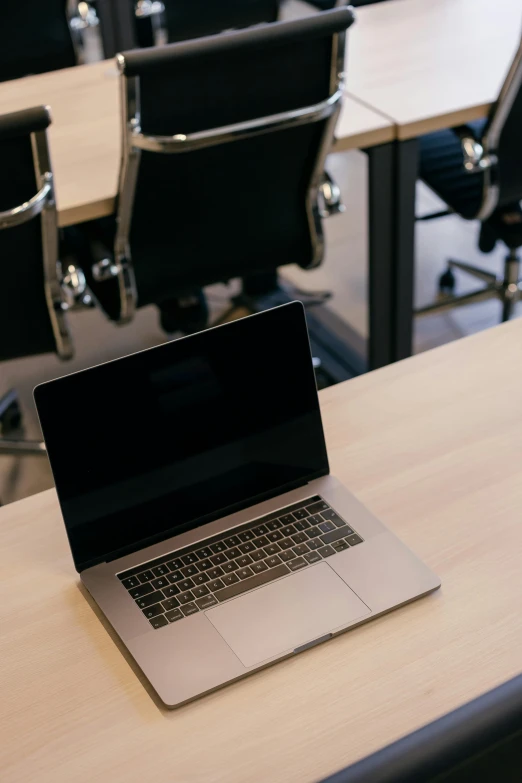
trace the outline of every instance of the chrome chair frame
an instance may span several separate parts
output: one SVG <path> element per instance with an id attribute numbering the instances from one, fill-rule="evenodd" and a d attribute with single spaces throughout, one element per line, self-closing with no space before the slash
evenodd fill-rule
<path id="1" fill-rule="evenodd" d="M 151 22 L 153 37 L 155 46 L 160 46 L 168 43 L 168 34 L 165 11 L 165 4 L 159 0 L 137 0 L 135 7 L 135 15 L 137 20 L 149 18 Z"/>
<path id="2" fill-rule="evenodd" d="M 502 87 L 492 116 L 480 141 L 474 137 L 470 129 L 465 127 L 459 130 L 464 160 L 464 170 L 470 174 L 484 173 L 482 201 L 476 215 L 464 219 L 486 221 L 499 205 L 500 190 L 497 177 L 498 155 L 498 147 L 503 128 L 519 91 L 522 87 L 522 38 Z M 448 270 L 442 277 L 453 279 L 452 270 L 459 269 L 485 283 L 485 287 L 473 292 L 459 296 L 446 296 L 439 301 L 416 310 L 415 315 L 422 317 L 446 311 L 461 305 L 475 303 L 497 297 L 503 304 L 502 321 L 508 320 L 512 314 L 515 303 L 522 300 L 522 282 L 519 278 L 520 260 L 515 249 L 511 249 L 505 259 L 503 277 L 498 277 L 492 273 L 464 262 L 451 259 L 448 263 Z M 449 209 L 444 211 L 424 216 L 418 219 L 427 220 L 452 214 L 453 210 Z"/>
<path id="3" fill-rule="evenodd" d="M 89 28 L 98 28 L 99 49 L 103 51 L 101 31 L 99 29 L 99 19 L 96 10 L 92 4 L 86 0 L 67 0 L 66 9 L 67 20 L 71 35 L 74 50 L 76 55 L 77 63 L 81 65 L 86 63 L 84 35 L 84 31 Z"/>
<path id="4" fill-rule="evenodd" d="M 328 98 L 317 104 L 251 120 L 189 134 L 177 133 L 171 136 L 156 136 L 146 135 L 141 132 L 140 119 L 139 77 L 126 77 L 125 72 L 125 57 L 119 53 L 116 58 L 120 74 L 123 137 L 117 213 L 117 228 L 114 246 L 114 264 L 106 264 L 104 277 L 100 277 L 100 270 L 96 269 L 98 279 L 117 278 L 120 290 L 121 305 L 119 323 L 126 323 L 132 319 L 137 305 L 137 296 L 129 242 L 129 236 L 136 184 L 142 149 L 161 154 L 181 154 L 204 148 L 268 133 L 328 118 L 307 191 L 306 209 L 313 250 L 313 259 L 308 268 L 315 268 L 321 263 L 324 253 L 324 239 L 321 220 L 328 208 L 327 199 L 321 199 L 325 160 L 332 146 L 336 124 L 341 110 L 344 86 L 345 48 L 346 32 L 333 35 L 330 77 L 330 94 Z"/>

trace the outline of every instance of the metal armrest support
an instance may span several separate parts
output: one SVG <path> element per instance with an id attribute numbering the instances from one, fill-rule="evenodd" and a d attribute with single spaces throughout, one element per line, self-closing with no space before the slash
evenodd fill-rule
<path id="1" fill-rule="evenodd" d="M 39 192 L 28 201 L 12 209 L 0 213 L 0 229 L 15 227 L 24 223 L 41 213 L 52 192 L 52 174 L 47 171 L 44 175 L 45 184 Z"/>
<path id="2" fill-rule="evenodd" d="M 495 155 L 486 155 L 483 146 L 475 137 L 472 130 L 469 126 L 460 126 L 452 130 L 460 137 L 464 159 L 464 167 L 467 173 L 479 173 L 489 169 L 497 163 L 497 159 Z"/>
<path id="3" fill-rule="evenodd" d="M 325 170 L 323 176 L 323 180 L 319 189 L 321 198 L 321 210 L 320 208 L 321 217 L 326 218 L 336 214 L 345 212 L 345 206 L 342 202 L 342 197 L 340 189 L 336 182 L 332 178 L 329 173 Z"/>

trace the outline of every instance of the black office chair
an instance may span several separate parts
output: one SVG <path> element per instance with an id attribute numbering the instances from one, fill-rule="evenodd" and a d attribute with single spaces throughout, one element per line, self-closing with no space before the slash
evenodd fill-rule
<path id="1" fill-rule="evenodd" d="M 496 780 L 502 783 L 519 783 L 522 779 L 522 676 L 518 676 L 469 703 L 323 781 L 323 783 L 489 783 Z"/>
<path id="2" fill-rule="evenodd" d="M 58 233 L 52 169 L 50 162 L 46 131 L 51 119 L 46 107 L 38 107 L 0 117 L 0 170 L 2 181 L 0 192 L 0 361 L 54 352 L 64 361 L 72 356 L 73 348 L 66 320 L 66 310 L 74 301 L 72 294 L 78 271 L 72 266 L 62 272 L 58 259 Z M 20 429 L 20 411 L 15 391 L 10 391 L 0 399 L 0 434 L 5 435 Z M 45 453 L 44 444 L 0 437 L 0 454 Z"/>
<path id="3" fill-rule="evenodd" d="M 451 209 L 426 216 L 420 220 L 432 219 L 455 213 L 468 220 L 479 220 L 481 224 L 479 247 L 484 254 L 491 252 L 499 240 L 508 247 L 503 278 L 499 279 L 494 274 L 460 261 L 450 260 L 446 271 L 438 281 L 442 300 L 416 311 L 422 316 L 444 311 L 459 305 L 474 303 L 495 297 L 502 301 L 502 321 L 508 320 L 512 314 L 514 305 L 521 297 L 522 285 L 519 280 L 519 258 L 517 251 L 522 245 L 522 93 L 522 46 L 521 42 L 498 99 L 487 120 L 425 136 L 420 142 L 420 177 Z M 452 296 L 455 286 L 454 269 L 459 269 L 484 282 L 486 287 L 461 296 Z"/>
<path id="4" fill-rule="evenodd" d="M 132 317 L 135 307 L 155 303 L 161 308 L 164 328 L 173 332 L 172 320 L 183 320 L 180 309 L 199 301 L 201 289 L 210 284 L 238 278 L 254 280 L 291 263 L 312 269 L 322 262 L 324 247 L 321 216 L 327 213 L 321 190 L 325 159 L 331 144 L 343 94 L 345 31 L 354 18 L 350 9 L 342 8 L 293 22 L 279 23 L 150 50 L 138 50 L 117 56 L 122 75 L 123 157 L 117 215 L 112 236 L 97 236 L 98 250 L 94 265 L 84 265 L 88 283 L 97 300 L 111 319 L 124 323 Z M 112 257 L 105 253 L 108 237 L 113 247 Z M 91 236 L 103 226 L 99 223 L 90 225 Z M 204 312 L 197 328 L 206 324 Z"/>

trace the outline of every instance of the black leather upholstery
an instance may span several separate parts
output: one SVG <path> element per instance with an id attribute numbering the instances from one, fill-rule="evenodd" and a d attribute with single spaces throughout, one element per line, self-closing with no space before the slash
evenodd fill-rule
<path id="1" fill-rule="evenodd" d="M 518 676 L 466 705 L 377 752 L 327 779 L 322 783 L 474 783 L 499 780 L 503 783 L 519 783 L 522 779 L 522 676 Z"/>
<path id="2" fill-rule="evenodd" d="M 66 0 L 23 0 L 23 2 L 7 2 L 1 12 L 0 37 L 0 81 L 18 78 L 28 75 L 50 71 L 75 65 L 76 59 L 66 15 Z"/>
<path id="3" fill-rule="evenodd" d="M 17 227 L 0 229 L 0 361 L 36 354 L 55 351 L 55 341 L 51 327 L 44 290 L 41 221 L 39 216 Z M 38 192 L 30 138 L 30 130 L 42 130 L 49 122 L 45 109 L 39 108 L 0 117 L 0 167 L 2 186 L 0 190 L 0 211 L 10 210 L 33 197 Z"/>

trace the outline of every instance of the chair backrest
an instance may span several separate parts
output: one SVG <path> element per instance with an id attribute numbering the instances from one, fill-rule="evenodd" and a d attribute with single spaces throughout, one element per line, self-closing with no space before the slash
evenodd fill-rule
<path id="1" fill-rule="evenodd" d="M 74 66 L 77 61 L 75 50 L 68 21 L 66 0 L 23 0 L 23 2 L 9 2 L 2 12 L 2 22 L 0 26 L 0 81 L 18 78 L 28 75 Z"/>
<path id="2" fill-rule="evenodd" d="M 522 676 L 518 676 L 449 714 L 377 752 L 327 779 L 322 783 L 472 783 L 497 780 L 507 783 L 518 783 L 522 778 Z"/>
<path id="3" fill-rule="evenodd" d="M 115 253 L 121 288 L 132 262 L 140 305 L 189 294 L 206 285 L 295 263 L 307 268 L 319 265 L 323 255 L 323 233 L 316 199 L 341 104 L 345 31 L 354 18 L 348 7 L 291 22 L 269 24 L 237 32 L 146 50 L 138 50 L 118 56 L 121 71 L 124 139 Z M 130 318 L 132 296 L 127 289 L 120 319 Z M 104 309 L 103 292 L 95 285 L 95 294 Z"/>
<path id="4" fill-rule="evenodd" d="M 522 200 L 522 39 L 503 85 L 498 99 L 492 109 L 485 128 L 482 143 L 484 153 L 482 158 L 485 169 L 483 203 L 478 217 L 484 221 L 498 207 L 515 203 Z"/>
<path id="5" fill-rule="evenodd" d="M 62 307 L 62 294 L 58 278 L 58 234 L 52 172 L 49 156 L 46 131 L 50 121 L 49 112 L 44 106 L 0 116 L 0 169 L 2 186 L 0 190 L 0 361 L 31 355 L 54 352 L 64 359 L 72 356 L 72 346 Z"/>

